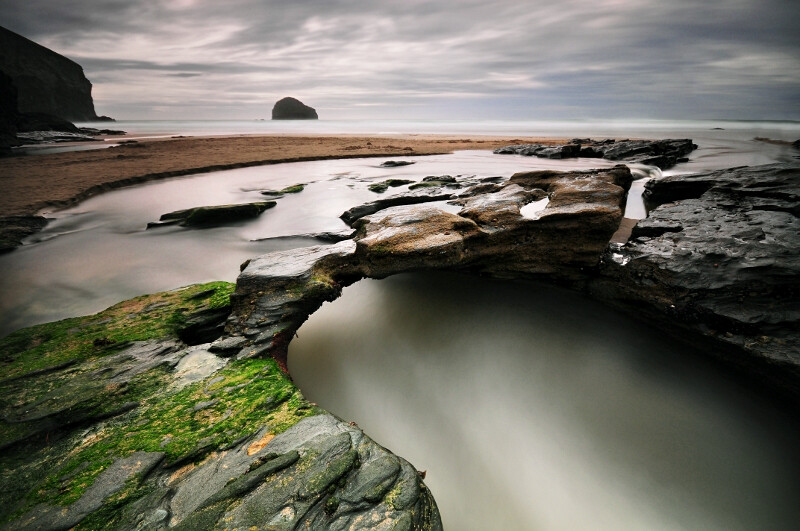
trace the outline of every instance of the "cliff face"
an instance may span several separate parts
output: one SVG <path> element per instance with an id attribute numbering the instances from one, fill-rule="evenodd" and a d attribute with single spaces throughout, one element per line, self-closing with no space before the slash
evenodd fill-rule
<path id="1" fill-rule="evenodd" d="M 0 70 L 11 78 L 17 90 L 18 100 L 18 112 L 23 113 L 46 113 L 71 121 L 89 121 L 97 119 L 91 94 L 92 85 L 85 76 L 82 67 L 73 61 L 0 26 Z"/>

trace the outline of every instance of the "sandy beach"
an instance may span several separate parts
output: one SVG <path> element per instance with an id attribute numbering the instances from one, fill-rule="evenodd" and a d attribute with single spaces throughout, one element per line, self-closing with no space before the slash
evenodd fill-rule
<path id="1" fill-rule="evenodd" d="M 68 206 L 104 191 L 157 179 L 240 167 L 319 159 L 381 156 L 398 158 L 404 156 L 440 154 L 467 149 L 493 149 L 507 144 L 533 142 L 554 144 L 565 141 L 557 138 L 465 137 L 429 135 L 406 135 L 402 136 L 264 136 L 196 137 L 143 140 L 105 149 L 13 157 L 0 159 L 0 185 L 4 192 L 0 197 L 0 216 L 31 216 L 43 210 Z"/>

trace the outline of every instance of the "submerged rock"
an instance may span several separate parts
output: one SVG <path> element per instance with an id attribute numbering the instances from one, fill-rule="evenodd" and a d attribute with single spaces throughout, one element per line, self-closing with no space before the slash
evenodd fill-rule
<path id="1" fill-rule="evenodd" d="M 22 245 L 23 239 L 36 233 L 46 226 L 48 220 L 41 216 L 8 216 L 4 217 L 0 217 L 0 253 L 9 252 Z"/>
<path id="2" fill-rule="evenodd" d="M 394 160 L 390 160 L 382 163 L 380 166 L 389 168 L 392 167 L 400 167 L 415 164 L 415 161 L 406 161 L 400 160 L 398 161 Z"/>
<path id="3" fill-rule="evenodd" d="M 212 227 L 243 220 L 255 218 L 268 209 L 277 205 L 276 201 L 264 201 L 252 203 L 198 207 L 171 212 L 161 216 L 159 222 L 152 222 L 147 225 L 147 229 L 161 226 L 178 224 L 185 227 Z"/>

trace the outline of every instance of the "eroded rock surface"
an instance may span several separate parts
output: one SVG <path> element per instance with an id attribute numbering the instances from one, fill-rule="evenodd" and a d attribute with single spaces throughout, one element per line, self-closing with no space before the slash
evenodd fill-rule
<path id="1" fill-rule="evenodd" d="M 674 176 L 650 181 L 646 187 L 645 198 L 652 208 L 648 217 L 638 223 L 629 242 L 611 252 L 594 287 L 596 294 L 629 310 L 648 315 L 652 322 L 680 331 L 692 332 L 688 337 L 704 337 L 712 341 L 712 351 L 727 362 L 745 369 L 752 376 L 761 377 L 776 389 L 800 399 L 800 237 L 800 165 L 795 163 L 741 168 L 684 176 Z"/>
<path id="2" fill-rule="evenodd" d="M 349 211 L 345 216 L 357 230 L 355 237 L 331 246 L 318 246 L 267 254 L 250 261 L 240 275 L 232 301 L 233 312 L 226 328 L 230 343 L 241 350 L 235 355 L 240 358 L 271 356 L 285 367 L 288 343 L 302 323 L 324 302 L 338 297 L 343 287 L 363 277 L 380 278 L 404 271 L 447 268 L 514 278 L 545 278 L 568 283 L 584 277 L 589 269 L 596 268 L 611 236 L 619 226 L 631 177 L 628 167 L 618 166 L 610 169 L 563 173 L 548 171 L 518 173 L 505 183 L 482 183 L 466 189 L 453 201 L 460 210 L 457 215 L 432 204 L 401 204 L 389 207 L 389 199 Z M 548 199 L 547 205 L 533 217 L 523 215 L 521 208 L 544 198 Z M 403 201 L 423 196 L 398 196 Z"/>
<path id="3" fill-rule="evenodd" d="M 205 323 L 214 309 L 227 313 L 231 284 L 213 283 L 125 301 L 96 315 L 36 326 L 0 339 L 1 364 L 7 377 L 0 382 L 0 522 L 4 529 L 212 530 L 221 528 L 296 529 L 442 529 L 435 502 L 415 468 L 368 438 L 355 424 L 339 420 L 306 401 L 273 359 L 225 359 L 210 353 L 207 345 L 190 347 L 179 338 L 199 314 Z M 287 277 L 303 278 L 303 264 L 295 263 L 275 271 Z M 228 336 L 215 343 L 222 345 L 236 341 Z M 268 265 L 255 263 L 259 271 Z"/>

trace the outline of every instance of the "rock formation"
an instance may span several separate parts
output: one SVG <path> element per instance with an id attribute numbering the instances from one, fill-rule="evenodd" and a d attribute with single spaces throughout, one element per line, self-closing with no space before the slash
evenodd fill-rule
<path id="1" fill-rule="evenodd" d="M 638 223 L 629 242 L 610 251 L 590 290 L 597 296 L 686 338 L 705 338 L 709 353 L 742 370 L 750 377 L 763 380 L 772 388 L 800 400 L 800 239 L 800 164 L 775 164 L 758 167 L 746 167 L 685 176 L 672 176 L 648 182 L 644 196 L 651 209 L 648 217 Z"/>
<path id="2" fill-rule="evenodd" d="M 276 102 L 272 110 L 272 120 L 292 120 L 319 119 L 315 109 L 302 103 L 301 101 L 291 97 L 287 97 Z"/>
<path id="3" fill-rule="evenodd" d="M 92 85 L 86 78 L 81 66 L 69 59 L 59 54 L 4 28 L 0 27 L 0 70 L 6 73 L 11 78 L 18 91 L 18 112 L 23 113 L 42 113 L 56 116 L 69 121 L 92 121 L 97 119 L 91 94 Z"/>
<path id="4" fill-rule="evenodd" d="M 11 78 L 0 70 L 0 156 L 9 155 L 13 146 L 19 145 L 16 137 L 18 116 L 17 105 L 17 90 Z"/>
<path id="5" fill-rule="evenodd" d="M 408 204 L 375 210 L 375 205 L 343 216 L 358 230 L 354 238 L 333 245 L 302 248 L 264 255 L 247 263 L 237 282 L 237 289 L 232 296 L 233 313 L 227 326 L 227 337 L 212 348 L 230 349 L 229 354 L 244 358 L 270 356 L 285 366 L 287 345 L 301 324 L 325 301 L 337 298 L 344 286 L 364 277 L 380 278 L 400 272 L 427 269 L 453 269 L 510 278 L 544 278 L 564 282 L 585 278 L 587 270 L 596 268 L 612 234 L 616 231 L 622 217 L 631 175 L 627 167 L 618 166 L 608 170 L 563 173 L 547 171 L 516 174 L 509 181 L 499 184 L 479 184 L 463 191 L 457 200 L 461 207 L 459 214 L 449 213 L 434 205 Z M 538 213 L 527 213 L 527 206 L 548 199 Z"/>
<path id="6" fill-rule="evenodd" d="M 394 529 L 441 530 L 441 522 L 434 500 L 414 467 L 368 438 L 355 424 L 341 421 L 306 401 L 272 359 L 227 360 L 194 343 L 218 338 L 230 308 L 228 297 L 233 285 L 213 283 L 132 299 L 95 315 L 32 327 L 0 340 L 4 380 L 0 380 L 0 485 L 0 524 L 5 529 L 63 530 L 77 526 L 88 529 L 150 530 L 179 529 L 202 531 L 223 527 L 271 529 Z"/>
<path id="7" fill-rule="evenodd" d="M 680 162 L 686 161 L 686 155 L 698 147 L 688 139 L 646 140 L 622 140 L 618 141 L 611 139 L 596 141 L 589 139 L 573 139 L 568 144 L 553 146 L 538 144 L 530 144 L 512 145 L 496 149 L 493 153 L 500 154 L 516 154 L 544 158 L 559 159 L 579 157 L 596 158 L 604 158 L 610 160 L 632 162 L 656 166 L 662 169 L 667 169 Z"/>

